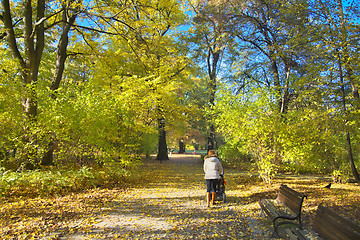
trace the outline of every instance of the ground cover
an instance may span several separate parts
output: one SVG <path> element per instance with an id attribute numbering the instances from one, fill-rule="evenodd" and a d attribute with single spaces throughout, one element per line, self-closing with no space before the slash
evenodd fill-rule
<path id="1" fill-rule="evenodd" d="M 276 192 L 280 184 L 284 183 L 293 188 L 308 195 L 304 203 L 304 227 L 309 229 L 318 204 L 323 203 L 343 215 L 355 221 L 360 220 L 360 210 L 358 206 L 360 197 L 360 186 L 353 184 L 332 184 L 331 189 L 323 188 L 331 180 L 323 176 L 310 176 L 282 175 L 274 179 L 274 183 L 270 186 L 264 183 L 252 173 L 233 168 L 225 170 L 227 203 L 220 202 L 212 208 L 206 208 L 204 200 L 205 192 L 205 183 L 203 178 L 202 161 L 199 156 L 173 154 L 168 161 L 160 162 L 147 159 L 128 182 L 125 188 L 116 188 L 110 189 L 98 188 L 62 196 L 8 199 L 0 205 L 0 235 L 4 239 L 181 239 L 265 239 L 271 234 L 271 225 L 269 221 L 258 216 L 260 211 L 257 201 L 261 198 L 275 198 Z"/>

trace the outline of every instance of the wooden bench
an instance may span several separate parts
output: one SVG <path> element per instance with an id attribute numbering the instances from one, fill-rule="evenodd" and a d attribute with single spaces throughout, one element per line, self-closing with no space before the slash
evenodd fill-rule
<path id="1" fill-rule="evenodd" d="M 315 217 L 313 224 L 313 231 L 309 230 L 291 229 L 287 229 L 286 232 L 288 239 L 298 239 L 305 240 L 309 239 L 344 240 L 360 240 L 360 226 L 343 217 L 326 207 L 319 205 Z"/>
<path id="2" fill-rule="evenodd" d="M 261 207 L 261 211 L 259 216 L 261 216 L 263 212 L 272 220 L 273 224 L 274 230 L 272 234 L 272 238 L 275 234 L 278 236 L 278 227 L 281 225 L 290 223 L 295 224 L 299 227 L 298 228 L 302 229 L 301 215 L 301 211 L 303 202 L 306 195 L 300 193 L 294 190 L 283 184 L 282 184 L 278 192 L 276 199 L 262 199 L 258 202 Z"/>

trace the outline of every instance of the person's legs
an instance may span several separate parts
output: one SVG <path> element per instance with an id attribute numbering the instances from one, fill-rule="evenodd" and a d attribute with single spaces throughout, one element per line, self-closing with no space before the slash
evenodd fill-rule
<path id="1" fill-rule="evenodd" d="M 211 187 L 210 185 L 211 192 L 210 190 L 211 194 L 211 202 L 213 206 L 215 204 L 216 190 L 216 185 L 218 181 L 217 179 L 212 179 L 210 180 L 211 184 L 210 183 Z"/>
<path id="2" fill-rule="evenodd" d="M 216 192 L 212 192 L 212 200 L 211 201 L 212 205 L 215 205 L 215 200 Z"/>
<path id="3" fill-rule="evenodd" d="M 207 207 L 210 207 L 210 201 L 212 205 L 215 205 L 216 189 L 218 182 L 218 180 L 216 179 L 206 179 L 207 188 L 206 201 Z"/>
<path id="4" fill-rule="evenodd" d="M 210 203 L 211 193 L 207 192 L 206 201 L 206 206 L 209 207 L 210 207 Z"/>
<path id="5" fill-rule="evenodd" d="M 206 179 L 207 188 L 206 199 L 206 206 L 208 207 L 210 206 L 211 192 L 211 181 L 210 179 Z"/>

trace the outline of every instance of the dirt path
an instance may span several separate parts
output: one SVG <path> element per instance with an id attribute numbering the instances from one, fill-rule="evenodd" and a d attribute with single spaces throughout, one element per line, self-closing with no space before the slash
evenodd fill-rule
<path id="1" fill-rule="evenodd" d="M 202 161 L 199 156 L 174 154 L 169 161 L 160 163 L 154 160 L 147 161 L 131 176 L 121 179 L 121 188 L 93 188 L 79 192 L 73 192 L 63 195 L 55 195 L 31 198 L 23 197 L 8 199 L 0 203 L 0 239 L 18 240 L 27 239 L 148 239 L 267 239 L 271 235 L 272 225 L 270 221 L 259 218 L 260 207 L 257 203 L 259 199 L 268 198 L 275 198 L 280 184 L 285 184 L 308 196 L 303 205 L 303 213 L 302 217 L 305 229 L 311 229 L 313 218 L 318 205 L 323 204 L 358 223 L 360 214 L 359 209 L 360 186 L 353 184 L 333 183 L 330 189 L 324 188 L 330 181 L 322 176 L 312 176 L 289 174 L 282 174 L 270 185 L 263 183 L 256 174 L 252 174 L 248 171 L 240 171 L 239 167 L 232 169 L 226 168 L 225 173 L 227 201 L 209 209 L 205 207 L 205 182 L 203 178 Z M 130 187 L 124 190 L 124 184 Z"/>
<path id="2" fill-rule="evenodd" d="M 161 162 L 150 160 L 141 168 L 143 179 L 139 185 L 120 193 L 105 204 L 89 219 L 80 219 L 71 223 L 66 231 L 54 233 L 43 239 L 168 239 L 262 239 L 269 234 L 267 229 L 262 226 L 263 221 L 257 221 L 258 207 L 255 203 L 242 203 L 246 193 L 239 193 L 234 186 L 227 187 L 226 192 L 228 201 L 225 203 L 219 202 L 215 207 L 205 208 L 205 182 L 203 178 L 202 161 L 199 156 L 173 154 L 169 161 Z M 225 172 L 225 180 L 231 185 L 231 173 L 228 177 Z"/>

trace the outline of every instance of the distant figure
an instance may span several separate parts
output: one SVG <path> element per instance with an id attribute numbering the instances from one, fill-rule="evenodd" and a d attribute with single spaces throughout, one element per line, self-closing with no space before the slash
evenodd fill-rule
<path id="1" fill-rule="evenodd" d="M 220 177 L 221 173 L 223 176 L 223 168 L 215 152 L 215 150 L 209 150 L 208 155 L 205 157 L 204 162 L 203 169 L 204 167 L 205 177 L 207 186 L 206 203 L 208 208 L 210 205 L 210 200 L 211 198 L 211 202 L 214 206 L 215 201 L 216 191 L 216 185 L 218 184 Z"/>
<path id="2" fill-rule="evenodd" d="M 328 188 L 329 189 L 330 188 L 332 183 L 329 183 L 329 184 L 324 187 L 324 188 Z"/>
<path id="3" fill-rule="evenodd" d="M 196 155 L 196 150 L 194 150 L 193 154 Z"/>
<path id="4" fill-rule="evenodd" d="M 172 150 L 173 149 L 169 148 L 169 153 L 171 157 L 172 154 Z"/>

